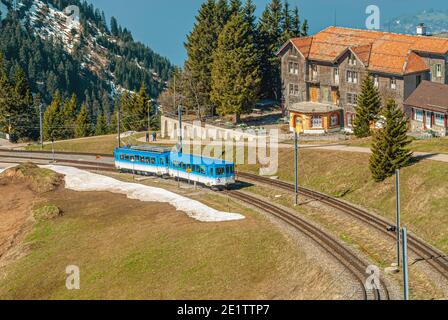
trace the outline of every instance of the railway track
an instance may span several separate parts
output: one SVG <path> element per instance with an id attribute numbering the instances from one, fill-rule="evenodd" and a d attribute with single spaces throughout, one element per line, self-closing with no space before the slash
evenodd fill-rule
<path id="1" fill-rule="evenodd" d="M 352 252 L 329 235 L 315 226 L 293 214 L 268 202 L 259 199 L 238 191 L 230 191 L 229 195 L 239 200 L 266 212 L 274 216 L 308 236 L 339 262 L 343 267 L 351 273 L 358 283 L 362 291 L 363 298 L 367 301 L 370 297 L 376 300 L 387 300 L 390 298 L 386 285 L 381 280 L 381 288 L 368 292 L 365 287 L 366 273 L 367 264 L 364 262 Z M 63 159 L 56 158 L 58 165 L 66 165 L 81 169 L 87 170 L 111 172 L 115 171 L 113 164 L 109 164 L 90 161 Z M 41 155 L 39 156 L 26 156 L 23 152 L 18 155 L 14 155 L 12 151 L 4 158 L 11 159 L 18 159 L 21 161 L 52 161 L 52 153 L 30 152 L 25 152 L 30 154 Z M 55 153 L 55 156 L 62 155 L 66 156 L 69 155 L 78 156 L 82 155 L 87 156 L 87 154 L 71 153 Z M 0 162 L 8 163 L 12 161 L 6 161 L 0 160 Z"/>
<path id="2" fill-rule="evenodd" d="M 229 191 L 228 194 L 233 198 L 257 208 L 270 214 L 298 230 L 314 241 L 347 270 L 348 270 L 358 283 L 362 291 L 363 298 L 366 300 L 370 299 L 379 300 L 389 300 L 389 293 L 387 287 L 381 279 L 381 287 L 369 293 L 365 286 L 367 275 L 366 270 L 368 265 L 342 244 L 325 232 L 301 218 L 273 204 L 239 191 Z"/>
<path id="3" fill-rule="evenodd" d="M 395 234 L 387 231 L 387 228 L 393 224 L 360 208 L 321 193 L 300 187 L 299 194 L 308 198 L 322 203 L 331 207 L 339 210 L 350 216 L 367 224 L 371 227 L 379 231 L 385 236 L 395 240 Z M 444 254 L 410 233 L 408 236 L 408 247 L 418 258 L 418 260 L 425 261 L 435 270 L 448 281 L 448 258 Z M 248 173 L 238 172 L 238 178 L 243 180 L 257 182 L 291 192 L 295 193 L 295 186 L 286 182 L 267 178 Z"/>

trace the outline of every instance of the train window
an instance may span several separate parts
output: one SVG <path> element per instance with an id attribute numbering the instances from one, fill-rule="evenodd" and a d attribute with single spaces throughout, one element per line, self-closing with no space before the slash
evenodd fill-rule
<path id="1" fill-rule="evenodd" d="M 135 156 L 135 160 L 138 161 L 140 160 L 140 156 L 136 155 L 138 156 Z"/>
<path id="2" fill-rule="evenodd" d="M 202 174 L 206 174 L 206 167 L 204 166 L 200 166 L 200 170 L 199 168 L 200 171 L 198 171 Z"/>
<path id="3" fill-rule="evenodd" d="M 125 160 L 128 161 L 129 161 L 129 156 L 127 155 L 125 155 Z"/>
<path id="4" fill-rule="evenodd" d="M 145 163 L 145 159 L 142 155 L 141 159 L 141 163 Z"/>
<path id="5" fill-rule="evenodd" d="M 155 158 L 151 158 L 151 164 L 156 164 L 156 159 Z"/>
<path id="6" fill-rule="evenodd" d="M 185 163 L 181 163 L 182 169 L 186 170 L 186 164 Z"/>
<path id="7" fill-rule="evenodd" d="M 226 166 L 226 174 L 230 174 L 230 166 Z"/>
<path id="8" fill-rule="evenodd" d="M 210 168 L 210 176 L 213 176 L 214 175 L 214 171 L 213 168 Z"/>
<path id="9" fill-rule="evenodd" d="M 222 167 L 218 167 L 216 170 L 216 174 L 219 175 L 223 175 L 225 173 L 225 169 Z"/>
<path id="10" fill-rule="evenodd" d="M 164 158 L 160 158 L 159 160 L 161 165 L 162 163 L 162 165 L 165 164 L 165 159 Z"/>
<path id="11" fill-rule="evenodd" d="M 121 154 L 120 156 L 120 160 L 124 160 L 124 155 Z"/>

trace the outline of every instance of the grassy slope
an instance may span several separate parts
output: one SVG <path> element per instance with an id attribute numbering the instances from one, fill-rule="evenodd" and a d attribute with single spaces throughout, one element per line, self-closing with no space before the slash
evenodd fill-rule
<path id="1" fill-rule="evenodd" d="M 393 221 L 395 220 L 395 187 L 393 177 L 382 183 L 376 183 L 372 180 L 368 167 L 369 156 L 365 154 L 309 150 L 302 150 L 300 157 L 300 184 L 315 190 L 339 197 L 353 203 L 369 208 Z M 444 251 L 448 253 L 448 216 L 447 212 L 448 204 L 448 164 L 434 161 L 423 161 L 402 170 L 402 198 L 403 222 L 414 232 Z M 294 177 L 293 150 L 280 150 L 280 166 L 278 174 L 280 179 L 293 182 Z M 241 166 L 240 169 L 257 172 L 256 167 L 252 166 Z"/>
<path id="2" fill-rule="evenodd" d="M 413 151 L 417 152 L 438 153 L 448 153 L 448 136 L 443 138 L 437 138 L 426 140 L 415 140 L 411 143 L 410 147 Z M 370 148 L 371 144 L 371 138 L 365 139 L 356 139 L 345 143 L 347 144 L 355 146 Z"/>
<path id="3" fill-rule="evenodd" d="M 0 299 L 252 299 L 334 297 L 331 291 L 320 297 L 319 293 L 326 283 L 333 282 L 319 268 L 311 264 L 301 252 L 275 227 L 259 216 L 231 201 L 229 203 L 216 195 L 202 196 L 202 200 L 222 210 L 230 210 L 243 213 L 248 217 L 243 221 L 224 223 L 200 223 L 176 212 L 168 205 L 148 204 L 128 200 L 121 196 L 105 193 L 77 193 L 69 191 L 46 194 L 46 202 L 57 205 L 63 210 L 64 216 L 55 220 L 39 222 L 27 239 L 27 245 L 31 247 L 31 253 L 11 267 L 7 276 L 0 284 Z M 68 291 L 65 287 L 65 269 L 67 265 L 78 265 L 81 272 L 81 291 Z"/>

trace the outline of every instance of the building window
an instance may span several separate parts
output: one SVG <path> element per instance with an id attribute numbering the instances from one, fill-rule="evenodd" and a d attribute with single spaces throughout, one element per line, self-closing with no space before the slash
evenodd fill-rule
<path id="1" fill-rule="evenodd" d="M 349 59 L 349 65 L 356 66 L 357 63 L 355 55 L 352 53 L 351 52 Z"/>
<path id="2" fill-rule="evenodd" d="M 390 81 L 390 87 L 393 91 L 394 90 L 397 88 L 397 80 L 394 78 L 393 77 Z"/>
<path id="3" fill-rule="evenodd" d="M 297 84 L 289 84 L 289 95 L 294 96 L 299 96 L 299 85 Z"/>
<path id="4" fill-rule="evenodd" d="M 445 115 L 440 113 L 435 113 L 435 124 L 436 126 L 440 126 L 444 127 L 445 125 Z"/>
<path id="5" fill-rule="evenodd" d="M 374 85 L 377 89 L 379 86 L 379 77 L 378 75 L 374 75 Z"/>
<path id="6" fill-rule="evenodd" d="M 320 116 L 313 116 L 312 119 L 312 128 L 314 128 L 318 129 L 322 128 L 322 117 Z"/>
<path id="7" fill-rule="evenodd" d="M 292 74 L 298 75 L 299 73 L 299 65 L 298 63 L 290 62 L 289 63 L 289 73 Z"/>
<path id="8" fill-rule="evenodd" d="M 418 109 L 415 109 L 414 112 L 414 120 L 419 122 L 423 122 L 423 111 Z"/>
<path id="9" fill-rule="evenodd" d="M 337 114 L 333 114 L 332 116 L 331 114 L 331 120 L 330 122 L 332 127 L 339 125 L 339 116 Z"/>
<path id="10" fill-rule="evenodd" d="M 436 64 L 436 77 L 438 78 L 442 77 L 442 65 L 440 64 Z"/>
<path id="11" fill-rule="evenodd" d="M 353 114 L 347 113 L 347 127 L 352 127 L 353 125 L 353 116 L 354 118 Z"/>
<path id="12" fill-rule="evenodd" d="M 314 64 L 310 66 L 311 70 L 311 80 L 316 81 L 314 80 L 318 80 L 318 66 Z"/>
<path id="13" fill-rule="evenodd" d="M 334 82 L 335 84 L 339 84 L 339 68 L 335 68 L 333 69 L 334 71 Z"/>
<path id="14" fill-rule="evenodd" d="M 350 83 L 356 83 L 354 84 L 358 83 L 358 72 L 351 71 L 347 71 L 347 82 Z"/>
<path id="15" fill-rule="evenodd" d="M 347 103 L 352 105 L 356 105 L 357 103 L 358 95 L 353 93 L 347 93 Z"/>

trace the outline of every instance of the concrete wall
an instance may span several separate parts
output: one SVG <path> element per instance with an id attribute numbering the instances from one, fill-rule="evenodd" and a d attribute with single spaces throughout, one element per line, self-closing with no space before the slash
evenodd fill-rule
<path id="1" fill-rule="evenodd" d="M 242 141 L 246 140 L 251 141 L 258 139 L 258 136 L 250 132 L 245 132 L 241 130 L 235 130 L 222 128 L 215 126 L 198 122 L 193 123 L 183 122 L 182 125 L 183 139 L 200 140 L 219 140 L 230 141 L 228 140 Z M 179 134 L 178 119 L 168 118 L 170 117 L 161 116 L 161 138 L 168 138 L 172 140 L 177 140 Z"/>

